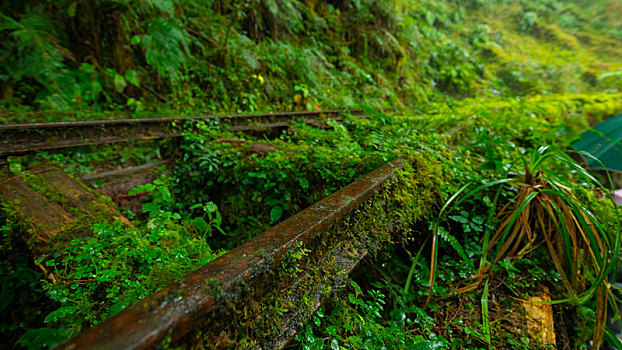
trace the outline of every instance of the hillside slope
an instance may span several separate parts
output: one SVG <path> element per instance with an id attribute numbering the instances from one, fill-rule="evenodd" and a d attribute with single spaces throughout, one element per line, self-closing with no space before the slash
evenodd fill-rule
<path id="1" fill-rule="evenodd" d="M 38 120 L 87 119 L 108 111 L 139 115 L 151 112 L 185 114 L 193 112 L 239 112 L 341 108 L 363 104 L 378 107 L 419 107 L 430 101 L 443 101 L 448 98 L 500 95 L 514 96 L 566 92 L 617 92 L 622 88 L 620 2 L 615 0 L 584 1 L 536 0 L 518 2 L 499 0 L 442 1 L 316 0 L 294 1 L 257 0 L 243 4 L 214 0 L 148 0 L 47 1 L 0 3 L 0 92 L 1 122 Z"/>

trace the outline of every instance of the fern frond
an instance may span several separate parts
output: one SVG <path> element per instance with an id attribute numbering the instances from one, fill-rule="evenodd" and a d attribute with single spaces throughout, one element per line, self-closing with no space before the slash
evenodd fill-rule
<path id="1" fill-rule="evenodd" d="M 43 10 L 39 8 L 24 15 L 19 21 L 0 13 L 0 31 L 10 31 L 9 36 L 10 40 L 2 44 L 7 60 L 4 65 L 6 70 L 13 79 L 17 81 L 25 77 L 33 78 L 50 90 L 54 90 L 57 85 L 57 81 L 64 67 L 64 57 L 72 58 L 70 54 L 59 43 L 56 35 L 53 22 L 43 14 Z"/>
<path id="2" fill-rule="evenodd" d="M 170 18 L 155 17 L 148 22 L 147 27 L 148 27 L 147 34 L 143 39 L 142 46 L 146 49 L 145 56 L 147 63 L 151 65 L 164 77 L 170 79 L 172 83 L 177 83 L 183 80 L 187 61 L 190 55 L 188 46 L 190 42 L 189 35 L 176 19 Z"/>
<path id="3" fill-rule="evenodd" d="M 438 226 L 438 235 L 445 241 L 450 244 L 453 249 L 457 252 L 461 259 L 467 260 L 469 259 L 464 250 L 462 246 L 455 236 L 451 235 L 448 231 L 441 226 Z"/>

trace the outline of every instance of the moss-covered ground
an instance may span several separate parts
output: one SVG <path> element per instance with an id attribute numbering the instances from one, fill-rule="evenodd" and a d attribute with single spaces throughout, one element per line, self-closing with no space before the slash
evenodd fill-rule
<path id="1" fill-rule="evenodd" d="M 4 2 L 0 6 L 0 123 L 193 115 L 211 113 L 365 108 L 367 118 L 347 117 L 324 128 L 297 123 L 281 134 L 268 138 L 224 131 L 221 126 L 200 122 L 187 129 L 180 142 L 143 142 L 37 153 L 7 159 L 6 176 L 20 176 L 35 191 L 79 219 L 36 261 L 24 236 L 28 230 L 15 208 L 18 203 L 4 200 L 0 224 L 2 260 L 0 270 L 0 331 L 13 349 L 51 347 L 114 314 L 125 307 L 399 156 L 412 160 L 389 195 L 390 208 L 367 207 L 326 235 L 327 248 L 345 234 L 372 238 L 373 253 L 351 282 L 336 269 L 309 272 L 309 282 L 335 289 L 332 297 L 304 326 L 292 347 L 313 348 L 547 348 L 528 332 L 520 301 L 548 288 L 554 300 L 573 298 L 562 287 L 560 274 L 542 248 L 517 260 L 500 260 L 493 269 L 484 294 L 482 287 L 458 294 L 478 272 L 484 234 L 496 226 L 494 208 L 513 203 L 515 193 L 509 188 L 483 190 L 439 219 L 443 204 L 465 185 L 525 175 L 520 158 L 543 145 L 564 150 L 589 126 L 622 111 L 622 34 L 620 1 L 503 0 L 331 1 L 255 1 L 246 3 L 200 0 L 70 2 Z M 99 208 L 78 211 L 40 175 L 27 173 L 30 167 L 49 161 L 75 177 L 131 165 L 140 165 L 165 159 L 170 161 L 158 180 L 133 190 L 144 198 L 142 211 L 119 209 L 132 222 L 129 226 L 98 219 Z M 598 321 L 599 300 L 588 298 L 553 305 L 559 349 L 588 348 Z M 544 165 L 543 172 L 556 175 L 607 228 L 619 220 L 601 199 L 605 192 L 588 184 L 577 172 L 552 161 Z M 275 320 L 292 307 L 303 322 L 311 309 L 304 298 L 283 306 L 287 295 L 269 294 L 245 307 Z M 222 340 L 225 346 L 250 347 L 255 338 L 245 329 L 263 329 L 261 340 L 271 339 L 274 331 L 266 321 L 236 319 L 241 330 L 229 332 Z M 298 248 L 278 273 L 294 275 L 320 259 L 312 246 Z M 429 295 L 433 233 L 438 235 L 436 283 Z M 376 230 L 378 221 L 396 219 L 401 225 L 390 237 Z M 184 343 L 197 347 L 212 347 L 206 330 Z M 43 264 L 59 278 L 54 284 L 35 265 Z M 255 152 L 253 144 L 268 145 L 269 152 Z M 598 284 L 600 279 L 586 279 L 585 288 Z M 328 273 L 340 282 L 320 282 Z M 376 112 L 381 108 L 393 108 L 393 113 Z"/>

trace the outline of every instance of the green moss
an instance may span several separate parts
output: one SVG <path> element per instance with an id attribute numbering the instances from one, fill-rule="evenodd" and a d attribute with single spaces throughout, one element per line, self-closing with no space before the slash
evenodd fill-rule
<path id="1" fill-rule="evenodd" d="M 46 198 L 51 202 L 54 202 L 62 206 L 67 207 L 68 200 L 64 194 L 55 189 L 45 177 L 42 173 L 35 173 L 33 174 L 28 172 L 22 177 L 27 185 L 36 192 Z"/>
<path id="2" fill-rule="evenodd" d="M 206 284 L 210 289 L 210 294 L 216 298 L 219 298 L 224 292 L 223 287 L 221 284 L 219 279 L 215 278 L 210 278 L 206 280 Z"/>
<path id="3" fill-rule="evenodd" d="M 622 94 L 581 95 L 565 94 L 514 99 L 499 98 L 466 100 L 449 105 L 432 105 L 426 115 L 415 117 L 391 117 L 385 116 L 346 120 L 329 130 L 320 130 L 297 125 L 295 133 L 281 140 L 264 141 L 281 150 L 262 157 L 240 159 L 235 171 L 246 176 L 250 170 L 254 179 L 243 185 L 266 196 L 265 184 L 287 183 L 285 188 L 298 187 L 297 176 L 309 176 L 309 165 L 314 162 L 327 170 L 343 161 L 344 148 L 352 154 L 363 155 L 353 165 L 361 171 L 378 159 L 388 160 L 400 155 L 407 159 L 405 166 L 396 172 L 392 180 L 370 199 L 356 207 L 344 220 L 304 244 L 294 244 L 277 263 L 264 252 L 257 255 L 257 262 L 251 264 L 252 280 L 232 292 L 219 295 L 226 307 L 207 317 L 200 334 L 194 334 L 180 341 L 183 346 L 214 347 L 214 341 L 241 347 L 251 344 L 275 344 L 288 333 L 278 326 L 304 321 L 313 312 L 319 300 L 342 290 L 347 277 L 343 269 L 346 263 L 341 257 L 356 259 L 366 253 L 373 255 L 389 243 L 416 241 L 428 217 L 436 214 L 439 202 L 456 191 L 461 182 L 467 181 L 483 160 L 460 147 L 470 143 L 476 144 L 484 129 L 493 137 L 500 137 L 527 145 L 549 143 L 563 147 L 569 144 L 573 136 L 587 128 L 586 118 L 622 110 Z M 253 200 L 238 200 L 238 210 Z M 450 151 L 447 145 L 458 146 L 462 151 Z M 263 166 L 271 164 L 273 172 L 262 170 Z M 304 166 L 303 170 L 291 171 L 296 166 Z M 419 125 L 418 129 L 409 129 L 409 125 Z M 265 182 L 255 183 L 255 177 Z M 563 131 L 568 137 L 559 138 Z M 224 314 L 229 322 L 223 323 Z M 241 197 L 253 198 L 247 194 Z"/>
<path id="4" fill-rule="evenodd" d="M 305 322 L 325 298 L 339 291 L 345 286 L 347 279 L 346 267 L 356 262 L 366 254 L 374 255 L 378 249 L 391 242 L 416 239 L 411 230 L 412 223 L 423 219 L 440 199 L 439 189 L 444 185 L 443 165 L 430 154 L 414 152 L 408 154 L 406 163 L 380 191 L 359 206 L 343 220 L 327 231 L 316 235 L 306 243 L 298 242 L 285 253 L 277 267 L 272 263 L 260 269 L 250 267 L 254 272 L 250 281 L 231 293 L 225 293 L 220 296 L 221 302 L 226 307 L 207 317 L 205 324 L 210 327 L 198 327 L 201 333 L 194 333 L 179 343 L 185 346 L 204 348 L 214 348 L 217 340 L 241 347 L 257 343 L 270 347 L 292 335 L 297 329 L 297 325 Z M 235 305 L 241 306 L 243 310 L 237 310 Z"/>

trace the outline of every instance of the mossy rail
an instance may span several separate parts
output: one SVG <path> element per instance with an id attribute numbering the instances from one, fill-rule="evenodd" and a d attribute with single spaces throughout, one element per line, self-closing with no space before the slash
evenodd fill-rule
<path id="1" fill-rule="evenodd" d="M 142 118 L 130 119 L 93 120 L 70 122 L 15 124 L 0 125 L 0 156 L 25 153 L 38 150 L 57 149 L 82 146 L 133 141 L 161 139 L 180 136 L 183 129 L 183 124 L 188 121 L 215 121 L 225 123 L 231 131 L 251 131 L 284 128 L 288 127 L 294 119 L 301 118 L 310 123 L 316 123 L 318 118 L 325 118 L 334 119 L 345 113 L 358 114 L 361 110 L 328 110 L 321 111 L 286 112 L 270 113 L 238 114 L 209 115 L 182 117 Z"/>
<path id="2" fill-rule="evenodd" d="M 421 168 L 424 162 L 422 157 L 414 163 L 403 158 L 396 159 L 257 236 L 219 258 L 191 273 L 180 281 L 164 288 L 62 345 L 60 349 L 105 348 L 141 349 L 154 347 L 167 342 L 202 343 L 204 347 L 231 347 L 233 342 L 240 348 L 281 348 L 290 340 L 326 297 L 343 286 L 348 274 L 367 253 L 376 249 L 381 243 L 391 241 L 392 230 L 405 228 L 400 223 L 404 216 L 394 216 L 395 209 L 403 204 L 405 192 L 415 189 L 419 192 L 431 191 L 434 175 L 422 170 L 427 185 L 413 185 L 413 180 L 406 186 L 395 185 L 398 177 L 412 180 L 413 173 L 402 176 L 402 168 Z M 418 199 L 411 201 L 414 205 L 421 205 Z"/>

